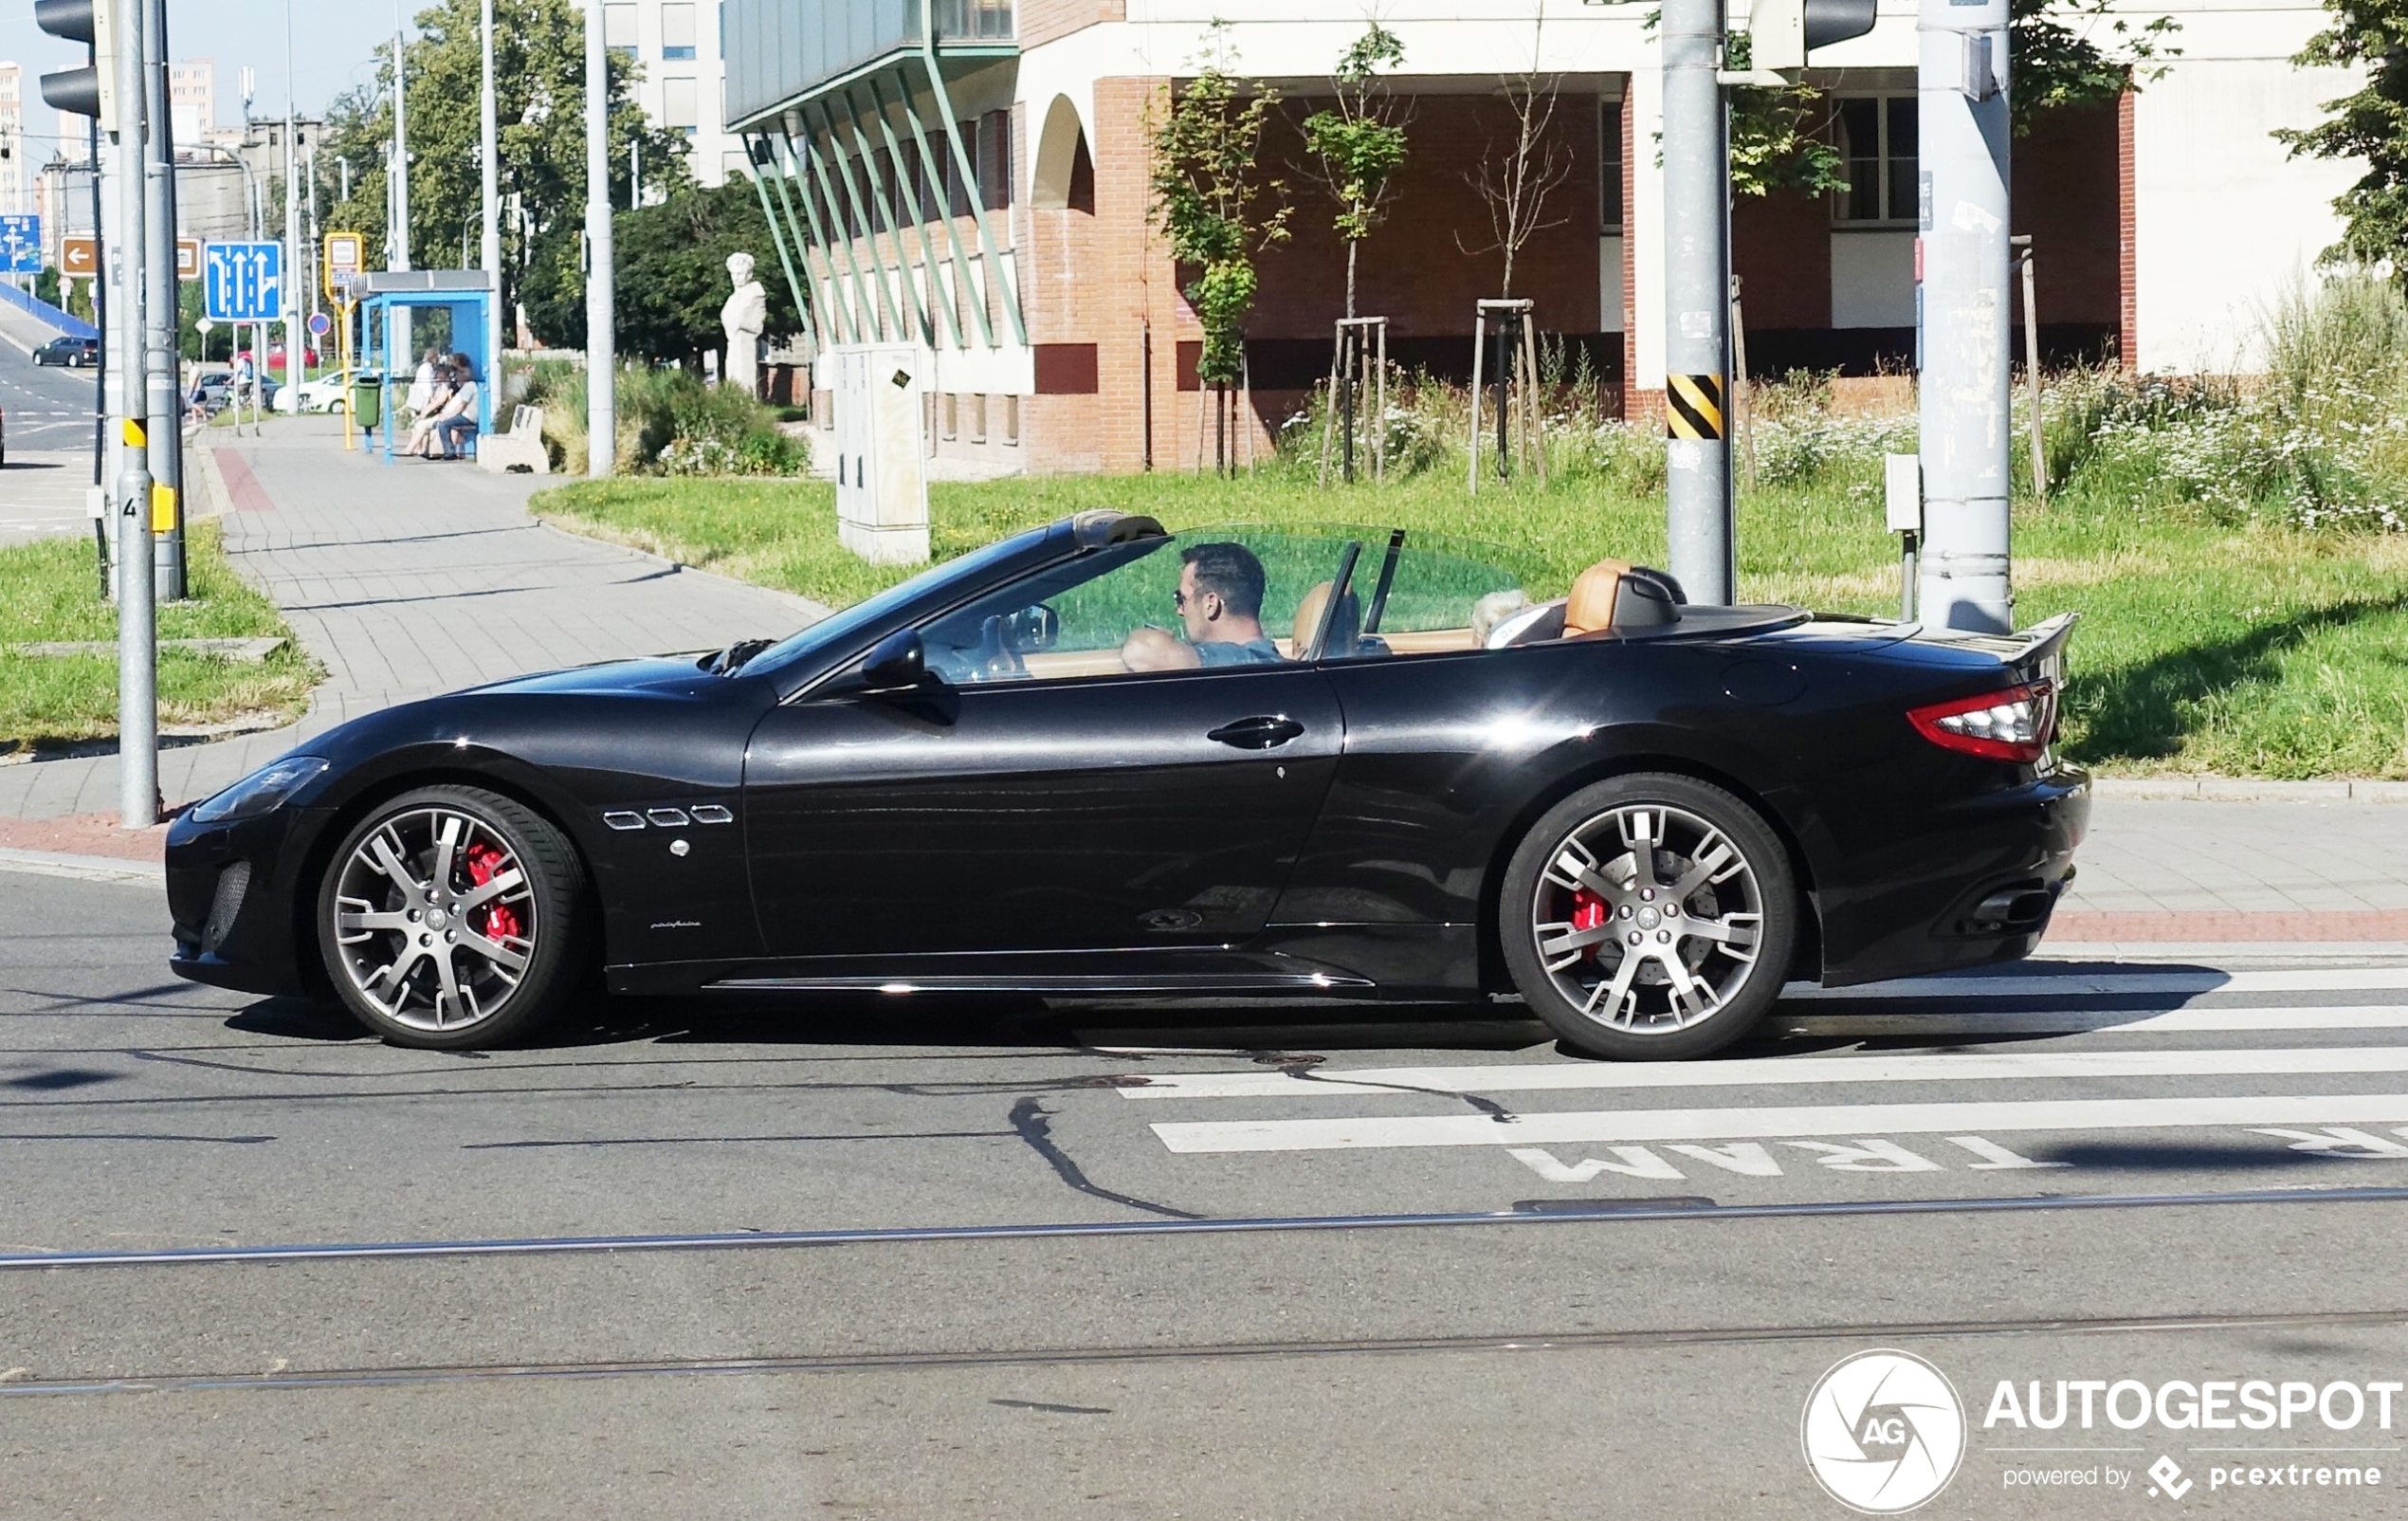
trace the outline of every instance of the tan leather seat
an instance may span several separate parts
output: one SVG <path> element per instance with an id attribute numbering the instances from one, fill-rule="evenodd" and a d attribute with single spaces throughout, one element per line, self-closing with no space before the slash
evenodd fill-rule
<path id="1" fill-rule="evenodd" d="M 1565 605 L 1563 637 L 1573 637 L 1613 628 L 1623 581 L 1633 568 L 1629 562 L 1614 559 L 1600 559 L 1587 568 L 1575 579 Z"/>
<path id="2" fill-rule="evenodd" d="M 1335 582 L 1326 580 L 1312 587 L 1300 601 L 1292 626 L 1291 660 L 1307 658 L 1319 634 Z M 1332 628 L 1326 654 L 1348 654 L 1359 636 L 1359 616 L 1356 598 L 1351 591 L 1342 603 L 1336 625 Z"/>

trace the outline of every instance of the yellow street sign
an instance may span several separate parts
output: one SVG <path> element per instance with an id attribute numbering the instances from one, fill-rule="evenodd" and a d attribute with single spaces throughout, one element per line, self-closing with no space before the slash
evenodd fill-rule
<path id="1" fill-rule="evenodd" d="M 122 421 L 122 442 L 129 447 L 145 447 L 147 442 L 146 433 L 142 425 L 138 420 L 129 417 Z"/>
<path id="2" fill-rule="evenodd" d="M 171 532 L 175 528 L 177 493 L 174 488 L 163 484 L 155 483 L 151 489 L 151 528 L 155 535 Z"/>

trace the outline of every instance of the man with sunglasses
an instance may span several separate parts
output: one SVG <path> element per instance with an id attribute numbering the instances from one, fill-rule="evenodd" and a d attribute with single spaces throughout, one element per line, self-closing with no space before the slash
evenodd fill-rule
<path id="1" fill-rule="evenodd" d="M 1206 669 L 1280 663 L 1282 656 L 1261 628 L 1260 614 L 1267 578 L 1261 562 L 1252 552 L 1233 541 L 1196 544 L 1183 551 L 1179 582 L 1172 599 L 1187 638 L 1183 641 L 1168 630 L 1150 625 L 1139 628 L 1123 642 L 1122 662 L 1133 672 Z"/>

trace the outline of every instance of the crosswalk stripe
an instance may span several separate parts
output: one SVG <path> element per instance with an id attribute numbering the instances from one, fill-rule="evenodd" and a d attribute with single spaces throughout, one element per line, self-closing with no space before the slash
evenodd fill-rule
<path id="1" fill-rule="evenodd" d="M 2267 1126 L 2350 1126 L 2408 1123 L 2408 1093 L 1949 1102 L 1945 1103 L 1524 1113 L 1504 1118 L 1484 1114 L 1263 1121 L 1169 1122 L 1150 1126 L 1170 1152 L 1187 1154 L 1430 1147 L 1833 1137 Z"/>
<path id="2" fill-rule="evenodd" d="M 2366 1030 L 2408 1029 L 2408 1005 L 2373 1005 L 2239 1007 L 2207 1006 L 2147 1014 L 2122 1010 L 2016 1011 L 1929 1015 L 1906 1013 L 1775 1016 L 1770 1027 L 1784 1035 L 1850 1038 L 1902 1036 L 1934 1039 L 2039 1034 L 2085 1034 L 2238 1033 L 2354 1029 Z"/>
<path id="3" fill-rule="evenodd" d="M 1919 978 L 1844 988 L 1793 984 L 1783 990 L 1784 999 L 1872 999 L 2222 993 L 2227 994 L 2408 989 L 2408 965 L 2342 967 L 2205 969 L 2190 968 L 2145 971 L 2063 972 Z"/>
<path id="4" fill-rule="evenodd" d="M 2408 1072 L 2408 1046 L 2287 1049 L 2128 1050 L 1750 1058 L 1652 1064 L 1584 1062 L 1510 1063 L 1445 1067 L 1265 1072 L 1162 1075 L 1118 1090 L 1129 1100 L 1330 1097 L 1393 1093 L 1402 1090 L 1463 1093 L 1951 1081 L 1990 1081 Z"/>

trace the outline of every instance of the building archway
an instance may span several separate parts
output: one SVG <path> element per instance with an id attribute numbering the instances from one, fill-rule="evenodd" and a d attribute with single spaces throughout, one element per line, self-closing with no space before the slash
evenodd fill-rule
<path id="1" fill-rule="evenodd" d="M 1036 210 L 1073 211 L 1093 214 L 1095 170 L 1087 140 L 1077 108 L 1067 95 L 1057 95 L 1049 109 L 1039 137 L 1034 163 L 1031 198 L 1031 207 Z"/>

